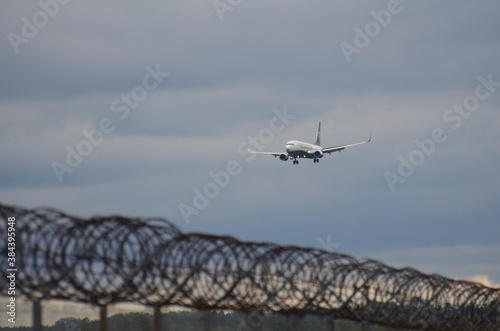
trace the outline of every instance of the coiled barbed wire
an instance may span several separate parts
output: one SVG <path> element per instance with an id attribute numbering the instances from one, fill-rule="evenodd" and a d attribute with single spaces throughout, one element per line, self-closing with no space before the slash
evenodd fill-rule
<path id="1" fill-rule="evenodd" d="M 233 238 L 200 234 L 184 234 L 168 221 L 157 218 L 128 218 L 120 216 L 95 217 L 84 220 L 50 208 L 27 209 L 0 204 L 1 248 L 0 263 L 1 267 L 0 293 L 7 296 L 7 248 L 6 233 L 8 217 L 15 217 L 17 276 L 16 288 L 32 300 L 61 299 L 103 305 L 121 302 L 134 302 L 152 306 L 177 305 L 198 309 L 228 309 L 242 311 L 276 312 L 297 315 L 310 313 L 400 327 L 435 330 L 500 330 L 500 289 L 490 288 L 473 282 L 452 280 L 438 275 L 427 275 L 411 268 L 395 269 L 375 260 L 359 260 L 349 256 L 316 249 L 280 246 L 272 244 L 242 242 Z"/>

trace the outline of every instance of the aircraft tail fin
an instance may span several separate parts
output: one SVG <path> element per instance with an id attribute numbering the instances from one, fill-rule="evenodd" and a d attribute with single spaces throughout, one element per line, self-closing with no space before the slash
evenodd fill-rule
<path id="1" fill-rule="evenodd" d="M 320 121 L 318 126 L 317 137 L 315 144 L 316 145 L 320 146 L 320 142 L 321 128 L 321 121 Z"/>

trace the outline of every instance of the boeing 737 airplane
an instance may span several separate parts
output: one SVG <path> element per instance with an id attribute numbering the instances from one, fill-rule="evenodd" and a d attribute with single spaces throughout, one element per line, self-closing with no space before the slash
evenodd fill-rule
<path id="1" fill-rule="evenodd" d="M 357 143 L 323 148 L 320 145 L 320 141 L 321 121 L 319 123 L 316 142 L 313 144 L 303 142 L 295 140 L 288 141 L 285 146 L 286 150 L 286 153 L 261 152 L 249 150 L 250 153 L 272 155 L 279 158 L 280 160 L 285 161 L 293 158 L 293 164 L 299 164 L 299 158 L 306 158 L 313 159 L 313 163 L 318 163 L 319 159 L 323 157 L 325 153 L 331 154 L 331 153 L 343 150 L 348 147 L 351 147 L 367 143 L 371 141 L 372 135 L 370 134 L 369 140 Z"/>

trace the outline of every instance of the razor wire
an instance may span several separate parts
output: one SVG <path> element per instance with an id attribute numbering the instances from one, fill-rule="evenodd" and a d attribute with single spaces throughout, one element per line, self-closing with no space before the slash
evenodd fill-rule
<path id="1" fill-rule="evenodd" d="M 7 295 L 7 221 L 9 217 L 15 217 L 17 275 L 15 288 L 32 300 L 60 299 L 102 305 L 126 302 L 133 302 L 153 306 L 177 305 L 197 309 L 226 309 L 240 311 L 275 312 L 292 315 L 317 314 L 390 326 L 432 330 L 500 330 L 500 289 L 487 287 L 474 282 L 454 280 L 437 275 L 428 275 L 411 268 L 395 269 L 375 260 L 359 260 L 349 256 L 312 248 L 285 247 L 267 243 L 242 242 L 231 237 L 200 234 L 184 234 L 168 221 L 160 218 L 131 218 L 120 216 L 96 216 L 89 219 L 78 218 L 50 208 L 28 209 L 0 204 L 1 249 L 0 262 L 0 294 Z"/>

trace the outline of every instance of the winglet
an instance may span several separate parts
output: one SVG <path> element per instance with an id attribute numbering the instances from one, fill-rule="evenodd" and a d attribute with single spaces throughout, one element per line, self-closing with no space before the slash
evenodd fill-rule
<path id="1" fill-rule="evenodd" d="M 368 141 L 367 142 L 367 143 L 371 141 L 372 139 L 372 133 L 370 133 L 370 136 Z"/>
<path id="2" fill-rule="evenodd" d="M 320 142 L 321 128 L 321 121 L 320 121 L 318 126 L 317 137 L 315 144 L 315 145 L 320 146 Z"/>

